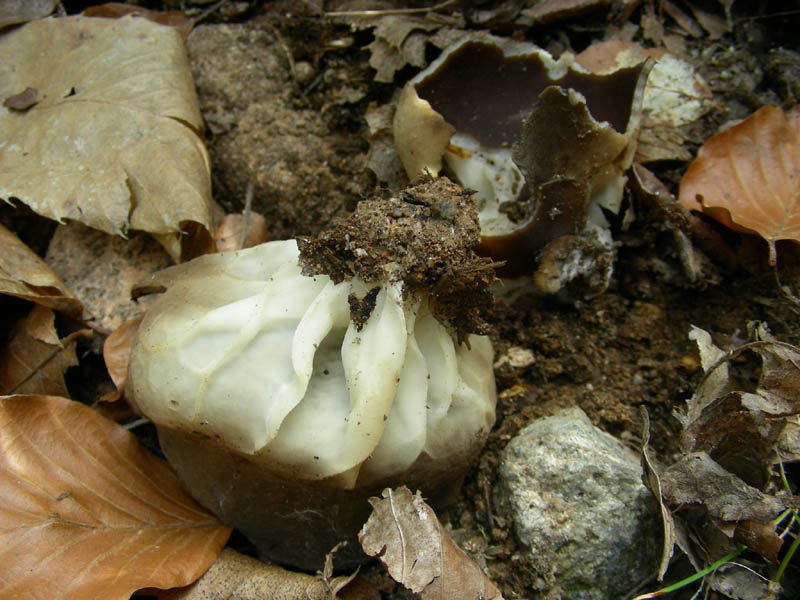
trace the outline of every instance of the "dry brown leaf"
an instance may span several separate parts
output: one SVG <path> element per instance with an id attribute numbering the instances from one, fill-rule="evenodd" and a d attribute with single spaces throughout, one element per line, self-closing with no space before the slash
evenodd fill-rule
<path id="1" fill-rule="evenodd" d="M 681 180 L 679 200 L 687 208 L 700 210 L 729 227 L 740 231 L 759 234 L 769 242 L 771 266 L 776 262 L 775 241 L 783 239 L 800 240 L 800 177 L 796 176 L 800 168 L 800 111 L 794 109 L 787 114 L 778 107 L 765 106 L 736 126 L 707 140 Z"/>
<path id="2" fill-rule="evenodd" d="M 676 5 L 668 0 L 661 0 L 659 5 L 660 10 L 672 17 L 685 33 L 692 37 L 698 38 L 703 36 L 703 30 L 695 20 Z"/>
<path id="3" fill-rule="evenodd" d="M 762 555 L 768 560 L 776 563 L 781 541 L 770 522 L 783 508 L 798 506 L 798 498 L 773 496 L 763 493 L 776 460 L 776 449 L 788 439 L 782 436 L 792 417 L 800 412 L 800 348 L 774 340 L 762 323 L 757 330 L 758 339 L 725 352 L 715 345 L 709 333 L 694 326 L 689 337 L 697 343 L 701 362 L 705 374 L 688 403 L 686 414 L 675 413 L 683 425 L 679 445 L 686 454 L 661 475 L 662 498 L 672 508 L 685 505 L 698 505 L 705 508 L 708 516 L 723 533 Z M 754 391 L 742 391 L 740 381 L 744 379 L 731 370 L 737 366 L 735 359 L 746 352 L 757 354 L 761 359 L 758 383 Z"/>
<path id="4" fill-rule="evenodd" d="M 703 505 L 712 518 L 728 522 L 751 520 L 766 522 L 776 518 L 780 512 L 793 503 L 785 498 L 768 495 L 753 487 L 748 485 L 739 478 L 723 468 L 704 452 L 699 452 L 685 455 L 662 474 L 661 481 L 663 498 L 670 506 L 693 505 Z"/>
<path id="5" fill-rule="evenodd" d="M 50 14 L 55 8 L 59 0 L 3 0 L 0 4 L 0 29 L 9 25 L 26 22 L 30 20 L 44 17 Z"/>
<path id="6" fill-rule="evenodd" d="M 0 565 L 0 598 L 123 600 L 142 587 L 167 588 L 188 585 L 202 574 L 216 558 L 231 531 L 220 524 L 184 492 L 167 464 L 144 451 L 132 434 L 79 403 L 53 396 L 13 396 L 0 398 Z"/>
<path id="7" fill-rule="evenodd" d="M 520 14 L 525 17 L 524 24 L 542 24 L 554 22 L 577 16 L 604 6 L 610 6 L 614 0 L 540 0 L 528 8 L 523 9 Z M 618 4 L 618 9 L 627 13 L 638 4 L 641 0 L 621 0 Z"/>
<path id="8" fill-rule="evenodd" d="M 419 592 L 424 600 L 503 600 L 500 592 L 473 561 L 456 545 L 441 525 L 432 509 L 423 500 L 419 492 L 413 495 L 407 487 L 403 486 L 393 490 L 388 488 L 382 492 L 383 499 L 370 498 L 373 512 L 359 534 L 359 540 L 366 554 L 379 558 L 394 579 L 412 591 Z"/>
<path id="9" fill-rule="evenodd" d="M 643 481 L 658 503 L 662 519 L 663 533 L 662 555 L 657 576 L 658 580 L 662 581 L 667 570 L 673 554 L 676 535 L 674 519 L 670 510 L 665 506 L 662 496 L 659 472 L 651 455 L 652 451 L 649 446 L 650 426 L 649 415 L 645 407 L 639 407 L 643 422 L 642 427 L 642 465 L 644 474 Z"/>
<path id="10" fill-rule="evenodd" d="M 0 395 L 15 394 L 40 394 L 69 396 L 64 379 L 64 374 L 68 368 L 78 364 L 74 343 L 78 337 L 91 337 L 92 331 L 85 329 L 79 330 L 60 340 L 55 329 L 55 315 L 50 309 L 36 305 L 29 314 L 14 325 L 5 346 L 0 351 Z"/>
<path id="11" fill-rule="evenodd" d="M 61 312 L 75 319 L 81 319 L 84 311 L 82 304 L 66 287 L 49 266 L 8 229 L 0 225 L 0 293 L 28 300 Z"/>
<path id="12" fill-rule="evenodd" d="M 118 18 L 129 15 L 141 17 L 158 24 L 170 26 L 176 29 L 185 41 L 194 26 L 192 20 L 180 11 L 157 11 L 129 4 L 111 2 L 100 5 L 87 7 L 82 14 L 87 17 Z"/>
<path id="13" fill-rule="evenodd" d="M 125 385 L 132 345 L 142 319 L 140 317 L 125 323 L 107 337 L 103 347 L 103 358 L 108 372 L 117 389 L 116 393 L 112 396 L 104 397 L 104 401 L 114 401 L 119 398 Z"/>
<path id="14" fill-rule="evenodd" d="M 130 228 L 154 233 L 174 257 L 188 257 L 185 248 L 202 240 L 201 247 L 210 246 L 211 206 L 209 161 L 202 137 L 202 121 L 183 43 L 176 30 L 134 17 L 115 19 L 69 17 L 35 21 L 0 36 L 0 98 L 15 95 L 30 87 L 38 91 L 41 101 L 23 113 L 0 106 L 0 129 L 4 133 L 0 148 L 0 198 L 18 198 L 38 213 L 57 220 L 71 219 L 112 234 L 125 234 Z M 181 239 L 180 230 L 189 232 Z"/>
<path id="15" fill-rule="evenodd" d="M 709 33 L 709 39 L 716 40 L 720 38 L 731 30 L 729 20 L 725 18 L 704 10 L 693 3 L 689 3 L 689 8 L 692 12 L 699 25 Z"/>
<path id="16" fill-rule="evenodd" d="M 276 565 L 269 565 L 226 548 L 205 574 L 195 584 L 183 589 L 168 590 L 159 594 L 159 600 L 333 600 L 321 577 L 286 570 Z M 334 597 L 344 600 L 370 600 L 378 597 L 377 592 L 363 580 L 357 579 L 348 585 Z M 350 577 L 336 577 L 327 584 L 334 589 L 339 582 L 343 583 Z"/>
<path id="17" fill-rule="evenodd" d="M 107 334 L 115 330 L 125 322 L 140 316 L 152 302 L 153 298 L 142 298 L 137 301 L 131 300 L 131 291 L 135 285 L 154 273 L 173 264 L 163 248 L 147 234 L 136 233 L 126 238 L 110 235 L 75 222 L 56 228 L 44 259 L 70 290 L 78 296 L 92 316 L 91 326 L 97 331 Z"/>
<path id="18" fill-rule="evenodd" d="M 737 525 L 734 531 L 734 540 L 747 546 L 774 564 L 778 564 L 778 554 L 784 541 L 776 531 L 776 525 L 772 522 L 762 523 L 755 521 L 743 521 Z"/>

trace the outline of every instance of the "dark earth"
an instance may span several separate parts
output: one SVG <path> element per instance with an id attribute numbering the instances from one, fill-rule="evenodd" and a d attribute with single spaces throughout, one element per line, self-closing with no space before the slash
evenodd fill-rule
<path id="1" fill-rule="evenodd" d="M 440 516 L 464 550 L 485 569 L 507 598 L 555 598 L 547 569 L 518 548 L 508 523 L 494 513 L 491 500 L 501 449 L 530 420 L 577 404 L 597 425 L 639 451 L 641 439 L 640 406 L 648 409 L 651 426 L 650 444 L 664 462 L 674 460 L 680 426 L 672 411 L 682 408 L 702 375 L 696 350 L 687 335 L 691 324 L 711 332 L 720 348 L 729 348 L 748 341 L 754 322 L 766 322 L 776 339 L 798 345 L 800 307 L 779 286 L 800 289 L 800 249 L 791 242 L 779 243 L 777 273 L 768 266 L 767 242 L 705 221 L 723 247 L 711 260 L 713 273 L 691 284 L 681 273 L 671 231 L 662 212 L 626 190 L 629 217 L 613 224 L 618 255 L 610 288 L 594 299 L 574 301 L 528 295 L 488 305 L 477 299 L 495 345 L 498 394 L 497 423 L 478 462 L 468 476 L 459 502 Z M 323 18 L 324 11 L 396 7 L 393 2 L 228 2 L 204 17 L 186 41 L 206 124 L 206 137 L 212 161 L 215 199 L 228 212 L 241 212 L 248 185 L 254 188 L 253 209 L 266 217 L 270 239 L 315 236 L 371 197 L 388 198 L 407 184 L 400 169 L 379 179 L 369 167 L 385 131 L 367 126 L 367 114 L 376 115 L 419 66 L 401 64 L 392 83 L 376 83 L 367 45 L 374 41 L 375 19 L 353 29 L 342 20 Z M 645 1 L 627 15 L 619 2 L 597 2 L 597 8 L 543 25 L 521 26 L 508 17 L 517 2 L 455 2 L 435 13 L 433 21 L 532 41 L 556 54 L 568 50 L 578 53 L 594 41 L 626 31 L 643 46 L 655 45 L 639 21 L 650 4 L 672 42 L 679 37 L 682 56 L 696 67 L 713 92 L 713 108 L 684 132 L 684 146 L 691 154 L 724 123 L 743 118 L 764 104 L 792 107 L 800 98 L 800 13 L 790 2 L 737 0 L 730 6 L 733 29 L 714 41 L 705 31 L 689 35 L 654 2 Z M 647 165 L 674 194 L 688 162 L 672 159 Z M 387 598 L 411 597 L 375 564 L 361 570 Z M 189 16 L 199 16 L 209 4 L 173 1 L 135 3 L 154 9 L 186 9 Z M 493 13 L 490 26 L 462 18 L 461 5 Z M 724 2 L 694 0 L 690 3 L 724 19 Z M 424 45 L 424 62 L 432 60 L 440 51 L 435 42 Z M 787 588 L 798 585 L 796 566 L 783 577 Z M 75 13 L 90 3 L 63 2 L 68 13 Z M 679 559 L 668 577 L 689 573 Z M 796 467 L 787 466 L 789 481 L 799 481 Z M 231 543 L 247 552 L 246 542 L 235 535 Z M 635 593 L 659 588 L 654 579 Z M 480 258 L 465 255 L 464 261 L 484 265 Z"/>

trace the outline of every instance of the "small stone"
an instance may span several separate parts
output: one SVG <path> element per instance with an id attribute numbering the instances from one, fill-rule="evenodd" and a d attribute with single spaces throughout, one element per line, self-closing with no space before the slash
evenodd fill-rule
<path id="1" fill-rule="evenodd" d="M 505 364 L 507 364 L 514 368 L 524 368 L 534 364 L 536 360 L 533 352 L 529 349 L 515 346 L 510 348 L 502 355 L 497 359 L 494 365 L 496 369 Z"/>
<path id="2" fill-rule="evenodd" d="M 312 82 L 316 75 L 316 73 L 311 63 L 304 61 L 299 61 L 295 63 L 295 77 L 300 84 L 306 85 Z"/>
<path id="3" fill-rule="evenodd" d="M 554 416 L 540 419 L 525 428 L 509 442 L 503 453 L 495 496 L 496 509 L 512 521 L 517 539 L 529 550 L 531 563 L 538 556 L 550 557 L 563 600 L 609 600 L 621 598 L 657 567 L 660 548 L 660 524 L 655 501 L 642 483 L 640 461 L 635 453 L 608 434 L 593 426 L 584 412 L 575 406 Z"/>

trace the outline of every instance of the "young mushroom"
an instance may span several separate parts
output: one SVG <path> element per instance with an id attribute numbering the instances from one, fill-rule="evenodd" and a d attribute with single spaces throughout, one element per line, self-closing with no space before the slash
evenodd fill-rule
<path id="1" fill-rule="evenodd" d="M 312 570 L 319 569 L 327 552 L 342 539 L 351 542 L 334 557 L 339 567 L 353 564 L 364 558 L 354 537 L 371 511 L 367 498 L 400 483 L 419 489 L 436 506 L 452 500 L 467 467 L 479 452 L 495 419 L 495 388 L 492 365 L 493 353 L 481 315 L 491 302 L 489 287 L 495 277 L 489 261 L 472 253 L 479 235 L 474 198 L 446 179 L 425 180 L 392 199 L 362 201 L 352 215 L 316 239 L 269 242 L 250 249 L 202 257 L 154 275 L 152 286 L 167 288 L 147 312 L 133 347 L 126 393 L 134 405 L 156 424 L 162 449 L 190 493 L 225 522 L 241 530 L 255 545 L 263 558 Z"/>

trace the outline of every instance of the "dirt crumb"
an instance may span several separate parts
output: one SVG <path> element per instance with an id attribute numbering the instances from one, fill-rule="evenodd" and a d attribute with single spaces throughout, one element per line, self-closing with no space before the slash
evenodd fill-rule
<path id="1" fill-rule="evenodd" d="M 361 331 L 375 306 L 377 298 L 380 288 L 377 287 L 370 290 L 364 297 L 360 299 L 353 293 L 349 294 L 348 301 L 350 308 L 350 317 L 356 327 L 356 331 Z"/>
<path id="2" fill-rule="evenodd" d="M 486 333 L 488 329 L 484 316 L 494 303 L 488 286 L 496 279 L 490 259 L 479 257 L 473 250 L 480 237 L 475 200 L 472 194 L 445 178 L 429 178 L 388 199 L 377 197 L 359 203 L 353 213 L 346 218 L 338 220 L 318 237 L 298 239 L 301 269 L 306 276 L 326 274 L 336 283 L 356 277 L 366 283 L 402 281 L 405 295 L 427 294 L 433 314 L 462 342 L 468 333 Z M 365 300 L 351 302 L 351 312 L 355 313 L 354 322 L 363 324 L 368 316 L 364 309 L 372 309 Z"/>

